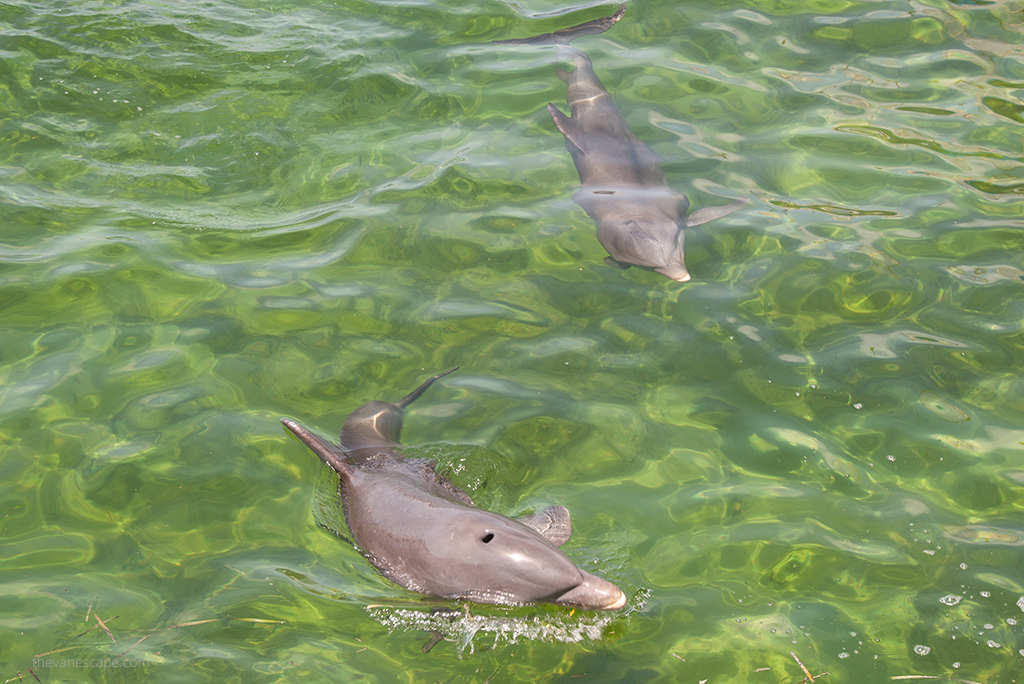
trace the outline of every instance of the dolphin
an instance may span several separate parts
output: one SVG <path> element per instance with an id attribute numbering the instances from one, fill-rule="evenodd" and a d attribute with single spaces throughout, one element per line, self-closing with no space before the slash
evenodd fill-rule
<path id="1" fill-rule="evenodd" d="M 558 71 L 558 77 L 567 83 L 567 101 L 572 116 L 567 116 L 550 102 L 547 107 L 577 168 L 582 188 L 572 197 L 596 223 L 599 240 L 610 256 L 605 259 L 607 264 L 624 269 L 634 265 L 660 273 L 676 281 L 684 282 L 692 278 L 684 263 L 684 228 L 701 224 L 736 211 L 747 202 L 745 198 L 726 205 L 701 209 L 688 215 L 689 203 L 686 196 L 669 189 L 657 154 L 632 133 L 622 115 L 595 74 L 590 59 L 582 52 L 568 45 L 575 38 L 604 32 L 621 19 L 627 6 L 621 5 L 616 13 L 569 28 L 529 38 L 493 41 L 505 45 L 557 44 L 560 59 L 572 59 L 576 68 L 573 72 Z"/>
<path id="2" fill-rule="evenodd" d="M 339 446 L 332 445 L 289 417 L 281 422 L 340 476 L 339 488 L 345 517 L 354 540 L 370 563 L 389 579 L 408 590 L 439 597 L 505 605 L 546 602 L 589 609 L 614 610 L 624 607 L 627 596 L 616 586 L 579 568 L 557 547 L 569 539 L 572 530 L 569 511 L 561 506 L 550 507 L 533 515 L 516 520 L 475 507 L 470 497 L 439 473 L 430 459 L 403 458 L 399 451 L 404 409 L 433 383 L 457 367 L 430 378 L 398 402 L 371 401 L 352 412 L 342 426 Z"/>

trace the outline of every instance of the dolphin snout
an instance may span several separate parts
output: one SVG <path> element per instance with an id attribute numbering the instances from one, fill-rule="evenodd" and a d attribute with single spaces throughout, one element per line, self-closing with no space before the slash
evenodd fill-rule
<path id="1" fill-rule="evenodd" d="M 608 581 L 580 570 L 583 579 L 582 583 L 555 599 L 554 603 L 574 605 L 586 609 L 611 610 L 618 610 L 626 604 L 626 596 L 617 586 Z"/>
<path id="2" fill-rule="evenodd" d="M 657 272 L 679 282 L 686 282 L 690 280 L 691 276 L 685 266 L 681 265 L 672 265 L 661 267 L 654 269 Z"/>

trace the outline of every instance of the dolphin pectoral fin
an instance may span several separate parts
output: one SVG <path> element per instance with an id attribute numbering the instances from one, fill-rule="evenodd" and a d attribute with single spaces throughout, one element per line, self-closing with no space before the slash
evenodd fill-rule
<path id="1" fill-rule="evenodd" d="M 743 198 L 732 203 L 725 205 L 713 207 L 706 207 L 694 212 L 688 216 L 686 222 L 688 226 L 696 226 L 727 215 L 740 209 L 748 202 L 749 198 Z"/>
<path id="2" fill-rule="evenodd" d="M 300 424 L 290 418 L 282 418 L 281 422 L 322 460 L 338 473 L 342 480 L 347 482 L 351 480 L 353 475 L 353 470 L 350 464 L 344 459 L 344 455 L 337 449 L 317 436 Z"/>
<path id="3" fill-rule="evenodd" d="M 551 506 L 532 515 L 516 519 L 521 523 L 534 530 L 543 536 L 556 546 L 562 546 L 571 536 L 572 532 L 571 517 L 568 509 L 562 506 Z"/>
<path id="4" fill-rule="evenodd" d="M 575 134 L 573 120 L 552 104 L 550 102 L 547 107 L 549 112 L 552 117 L 557 128 L 569 142 L 586 155 L 586 150 Z"/>
<path id="5" fill-rule="evenodd" d="M 610 256 L 606 256 L 604 260 L 605 264 L 611 266 L 611 267 L 623 270 L 630 268 L 633 265 L 631 264 L 619 261 L 614 258 Z"/>

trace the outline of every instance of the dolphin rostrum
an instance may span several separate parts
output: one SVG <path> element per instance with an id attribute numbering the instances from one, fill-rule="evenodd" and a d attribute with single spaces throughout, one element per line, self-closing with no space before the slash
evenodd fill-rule
<path id="1" fill-rule="evenodd" d="M 557 44 L 560 58 L 571 58 L 575 65 L 573 72 L 559 71 L 558 76 L 567 83 L 567 100 L 572 116 L 567 116 L 550 102 L 547 108 L 563 137 L 580 176 L 581 189 L 572 197 L 596 223 L 599 240 L 610 255 L 605 260 L 609 265 L 624 269 L 634 265 L 655 271 L 682 283 L 691 278 L 684 262 L 684 228 L 701 224 L 736 211 L 747 202 L 745 198 L 724 206 L 705 208 L 688 215 L 689 202 L 684 195 L 671 190 L 667 185 L 660 158 L 629 129 L 625 120 L 594 72 L 589 57 L 568 43 L 575 38 L 604 32 L 620 20 L 626 10 L 623 4 L 614 14 L 572 27 L 534 37 L 493 42 L 508 45 Z"/>
<path id="2" fill-rule="evenodd" d="M 351 412 L 342 427 L 339 447 L 323 440 L 295 421 L 284 417 L 281 422 L 340 476 L 340 490 L 345 517 L 354 539 L 368 560 L 385 576 L 406 589 L 439 597 L 509 605 L 533 602 L 548 602 L 584 608 L 614 610 L 623 607 L 627 598 L 618 587 L 577 567 L 558 547 L 572 534 L 569 511 L 558 505 L 517 520 L 476 508 L 469 496 L 436 471 L 432 460 L 401 457 L 399 442 L 404 409 L 434 382 L 455 369 L 433 376 L 397 403 L 372 401 Z"/>

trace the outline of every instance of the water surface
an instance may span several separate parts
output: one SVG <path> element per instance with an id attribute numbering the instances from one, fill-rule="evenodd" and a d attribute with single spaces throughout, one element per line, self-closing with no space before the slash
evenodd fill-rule
<path id="1" fill-rule="evenodd" d="M 1024 62 L 1021 2 L 634 2 L 611 32 L 579 40 L 633 130 L 663 158 L 668 181 L 698 208 L 750 196 L 746 209 L 687 233 L 689 283 L 604 266 L 592 222 L 571 200 L 578 179 L 545 104 L 565 104 L 553 49 L 496 47 L 488 41 L 546 32 L 613 11 L 613 5 L 539 3 L 156 1 L 12 2 L 0 6 L 0 444 L 0 677 L 60 681 L 295 681 L 299 680 L 793 682 L 828 671 L 827 682 L 883 682 L 910 675 L 1002 684 L 1024 679 L 1024 429 L 1024 260 Z M 560 502 L 573 512 L 575 533 L 565 550 L 578 564 L 619 584 L 630 598 L 626 611 L 607 616 L 552 607 L 492 608 L 425 600 L 387 583 L 348 545 L 316 526 L 328 472 L 276 422 L 285 414 L 330 433 L 365 400 L 399 398 L 428 375 L 461 365 L 408 412 L 404 439 L 443 466 L 481 505 L 514 516 Z M 120 656 L 148 663 L 120 669 L 95 665 Z M 41 665 L 40 654 L 92 663 Z"/>

